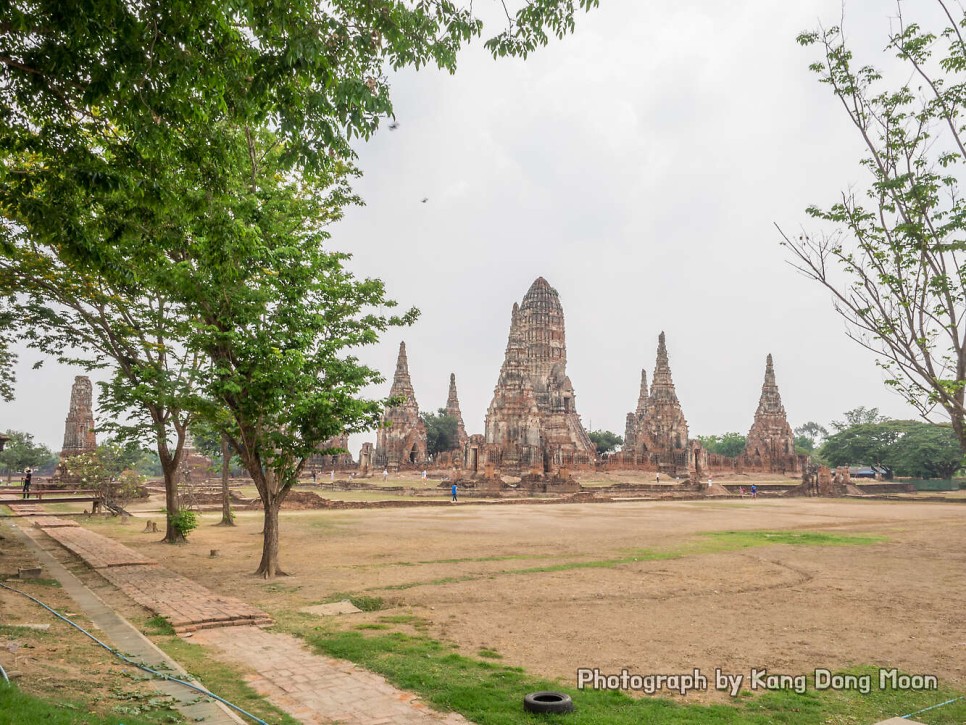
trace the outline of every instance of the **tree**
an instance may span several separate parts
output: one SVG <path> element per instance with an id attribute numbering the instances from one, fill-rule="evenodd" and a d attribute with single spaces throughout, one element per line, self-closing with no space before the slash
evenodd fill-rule
<path id="1" fill-rule="evenodd" d="M 830 425 L 838 432 L 854 426 L 886 422 L 888 418 L 879 414 L 879 408 L 865 408 L 863 405 L 847 411 L 843 415 L 844 421 L 832 421 Z"/>
<path id="2" fill-rule="evenodd" d="M 746 446 L 746 436 L 736 432 L 730 432 L 720 436 L 716 435 L 708 436 L 697 436 L 702 445 L 708 452 L 729 457 L 736 457 L 744 451 Z"/>
<path id="3" fill-rule="evenodd" d="M 349 351 L 374 342 L 388 326 L 408 324 L 417 317 L 414 309 L 397 316 L 387 312 L 396 304 L 387 298 L 380 280 L 357 279 L 343 268 L 347 255 L 326 250 L 323 224 L 340 216 L 347 191 L 340 177 L 323 193 L 293 174 L 279 175 L 275 156 L 285 150 L 271 131 L 225 130 L 220 134 L 226 152 L 218 158 L 222 174 L 232 173 L 230 192 L 208 199 L 209 213 L 191 218 L 194 230 L 173 254 L 186 262 L 171 269 L 166 293 L 183 305 L 189 317 L 198 321 L 188 341 L 189 348 L 201 351 L 212 365 L 196 412 L 228 438 L 257 487 L 264 510 L 263 554 L 256 573 L 267 578 L 283 573 L 278 560 L 278 511 L 309 458 L 320 453 L 319 445 L 333 436 L 375 428 L 386 401 L 362 399 L 360 389 L 383 380 L 378 372 L 361 364 Z"/>
<path id="4" fill-rule="evenodd" d="M 610 431 L 596 430 L 588 434 L 590 439 L 596 447 L 597 454 L 600 455 L 614 451 L 618 445 L 622 445 L 624 441 L 622 437 Z"/>
<path id="5" fill-rule="evenodd" d="M 117 460 L 106 461 L 98 451 L 70 455 L 65 461 L 68 474 L 83 487 L 92 489 L 101 495 L 109 506 L 140 496 L 143 478 L 132 470 L 114 473 L 111 467 Z"/>
<path id="6" fill-rule="evenodd" d="M 195 446 L 199 451 L 211 459 L 216 466 L 220 465 L 221 469 L 222 519 L 218 526 L 235 526 L 234 514 L 231 509 L 229 479 L 233 469 L 239 472 L 243 469 L 241 462 L 237 455 L 232 454 L 228 437 L 200 420 L 192 429 L 192 435 Z"/>
<path id="7" fill-rule="evenodd" d="M 961 120 L 966 100 L 966 44 L 963 37 L 966 15 L 961 7 L 951 8 L 946 0 L 935 0 L 948 22 L 934 33 L 903 17 L 901 4 L 887 47 L 899 61 L 901 82 L 890 87 L 875 67 L 856 64 L 839 26 L 800 34 L 801 45 L 820 48 L 822 59 L 809 66 L 834 93 L 861 138 L 867 152 L 861 163 L 871 176 L 864 197 L 847 190 L 831 208 L 809 207 L 808 215 L 833 226 L 833 234 L 790 236 L 779 230 L 799 270 L 831 291 L 836 311 L 847 321 L 849 338 L 878 355 L 878 363 L 888 372 L 887 382 L 928 420 L 937 410 L 949 418 L 962 450 L 966 453 L 966 326 L 962 317 L 966 299 L 966 263 L 962 238 L 966 223 L 966 204 L 959 187 L 966 155 L 966 138 Z"/>
<path id="8" fill-rule="evenodd" d="M 950 425 L 933 425 L 916 421 L 909 421 L 909 425 L 893 447 L 888 460 L 890 465 L 898 475 L 929 479 L 933 478 L 950 479 L 963 465 L 963 455 Z"/>
<path id="9" fill-rule="evenodd" d="M 827 428 L 813 421 L 809 421 L 793 429 L 796 436 L 796 446 L 800 445 L 810 451 L 819 446 L 828 435 Z M 799 438 L 803 439 L 801 444 L 799 444 Z"/>
<path id="10" fill-rule="evenodd" d="M 904 421 L 886 420 L 873 423 L 861 423 L 836 432 L 827 439 L 821 449 L 822 456 L 831 466 L 852 465 L 880 465 L 892 468 L 897 475 L 927 478 L 940 477 L 947 478 L 962 466 L 963 457 L 954 433 L 950 425 L 937 425 L 919 421 Z"/>
<path id="11" fill-rule="evenodd" d="M 37 281 L 35 309 L 39 335 L 32 343 L 66 360 L 79 350 L 112 367 L 111 410 L 136 414 L 135 423 L 117 431 L 119 435 L 154 437 L 165 474 L 169 516 L 166 541 L 177 536 L 173 474 L 179 463 L 191 411 L 202 411 L 229 438 L 258 485 L 270 521 L 260 573 L 271 576 L 277 565 L 277 510 L 309 440 L 330 427 L 332 416 L 347 415 L 347 429 L 371 418 L 375 401 L 320 401 L 323 390 L 357 390 L 378 377 L 340 350 L 373 341 L 384 326 L 413 319 L 361 312 L 387 302 L 378 280 L 353 280 L 340 269 L 344 256 L 322 253 L 320 228 L 354 200 L 347 183 L 355 173 L 352 139 L 368 137 L 392 111 L 386 69 L 432 63 L 453 72 L 458 50 L 483 30 L 471 7 L 449 2 L 271 0 L 261 3 L 99 3 L 95 7 L 56 0 L 10 3 L 0 11 L 0 142 L 4 163 L 0 165 L 0 253 L 11 258 L 0 293 L 14 296 Z M 509 26 L 486 43 L 493 55 L 525 55 L 553 36 L 571 31 L 576 10 L 594 8 L 596 0 L 539 0 L 507 15 Z M 196 399 L 195 386 L 202 363 L 213 403 Z M 299 430 L 305 410 L 314 408 L 323 422 Z M 277 282 L 281 278 L 310 297 L 303 305 Z M 297 277 L 308 269 L 325 278 L 318 289 Z M 279 341 L 279 346 L 254 329 L 264 320 Z M 75 297 L 46 298 L 63 284 Z M 330 336 L 318 327 L 322 318 L 335 322 Z M 303 385 L 282 396 L 282 383 Z M 287 327 L 306 322 L 305 335 Z M 248 326 L 230 334 L 226 325 Z M 215 292 L 238 299 L 218 301 Z"/>
<path id="12" fill-rule="evenodd" d="M 799 435 L 794 438 L 794 442 L 796 450 L 796 453 L 803 454 L 810 454 L 815 450 L 816 446 L 815 438 L 805 435 Z"/>
<path id="13" fill-rule="evenodd" d="M 25 432 L 13 430 L 8 430 L 4 433 L 9 439 L 0 455 L 0 469 L 6 474 L 9 482 L 13 473 L 20 472 L 29 467 L 33 469 L 52 469 L 56 466 L 57 458 L 46 445 L 34 443 L 34 438 L 32 434 Z"/>
<path id="14" fill-rule="evenodd" d="M 456 418 L 448 415 L 445 408 L 440 408 L 437 413 L 423 413 L 421 417 L 426 427 L 427 435 L 427 454 L 433 457 L 439 453 L 456 450 L 459 446 L 458 433 L 458 422 Z"/>
<path id="15" fill-rule="evenodd" d="M 38 209 L 10 210 L 0 238 L 5 242 L 0 259 L 0 289 L 12 294 L 26 283 L 32 294 L 16 297 L 11 303 L 24 341 L 64 362 L 91 370 L 111 366 L 111 374 L 101 385 L 100 408 L 113 422 L 103 426 L 116 434 L 119 444 L 130 443 L 139 452 L 146 442 L 155 446 L 164 478 L 168 516 L 164 541 L 173 543 L 185 540 L 171 521 L 178 511 L 177 472 L 182 461 L 187 426 L 191 418 L 187 403 L 195 394 L 201 359 L 183 345 L 188 323 L 177 307 L 151 287 L 158 287 L 157 274 L 167 272 L 167 266 L 138 254 L 125 255 L 124 263 L 114 258 L 109 275 L 74 263 L 68 251 L 73 228 L 80 224 L 89 240 L 97 239 L 110 250 L 102 256 L 118 256 L 127 244 L 137 247 L 149 243 L 152 235 L 129 233 L 130 241 L 109 247 L 120 219 L 125 219 L 123 199 L 104 198 L 100 204 L 86 201 L 78 188 L 73 227 L 63 228 L 63 220 L 43 203 L 37 203 Z"/>

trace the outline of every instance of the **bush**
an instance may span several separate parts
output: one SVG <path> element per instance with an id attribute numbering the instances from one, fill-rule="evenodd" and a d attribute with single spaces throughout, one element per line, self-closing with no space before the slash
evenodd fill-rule
<path id="1" fill-rule="evenodd" d="M 198 526 L 197 514 L 193 511 L 186 509 L 181 509 L 172 515 L 168 515 L 172 527 L 183 537 L 187 538 L 188 534 Z"/>

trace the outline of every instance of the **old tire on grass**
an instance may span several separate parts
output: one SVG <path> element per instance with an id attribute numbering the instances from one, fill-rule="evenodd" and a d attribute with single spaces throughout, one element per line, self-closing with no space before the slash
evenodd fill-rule
<path id="1" fill-rule="evenodd" d="M 568 713 L 574 711 L 574 705 L 570 696 L 566 694 L 557 692 L 544 691 L 527 694 L 524 699 L 524 711 L 532 713 L 555 714 Z"/>

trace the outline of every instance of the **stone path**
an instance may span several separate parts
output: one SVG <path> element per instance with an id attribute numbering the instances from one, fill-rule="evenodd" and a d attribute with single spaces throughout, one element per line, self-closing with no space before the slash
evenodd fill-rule
<path id="1" fill-rule="evenodd" d="M 34 526 L 88 563 L 97 572 L 144 607 L 168 619 L 180 635 L 190 637 L 191 642 L 212 647 L 228 659 L 256 673 L 245 678 L 257 692 L 301 722 L 316 725 L 455 725 L 469 723 L 459 713 L 438 713 L 412 693 L 396 689 L 382 677 L 348 662 L 314 654 L 297 638 L 283 633 L 266 632 L 257 625 L 272 623 L 267 614 L 239 600 L 217 594 L 169 570 L 117 542 L 82 527 L 69 520 L 48 516 L 33 516 Z"/>
<path id="2" fill-rule="evenodd" d="M 453 725 L 470 722 L 457 713 L 442 713 L 434 711 L 413 694 L 399 690 L 379 676 L 348 662 L 312 654 L 298 638 L 283 634 L 266 632 L 255 628 L 212 629 L 195 633 L 190 641 L 214 647 L 233 660 L 243 662 L 258 673 L 246 679 L 255 690 L 288 712 L 301 722 L 320 725 L 334 722 L 346 725 Z"/>
<path id="3" fill-rule="evenodd" d="M 178 633 L 192 632 L 204 628 L 273 623 L 268 614 L 238 599 L 217 595 L 206 588 L 159 565 L 153 560 L 113 540 L 78 525 L 74 522 L 52 517 L 35 517 L 32 523 L 54 540 L 78 556 L 105 578 L 139 604 L 168 620 Z"/>

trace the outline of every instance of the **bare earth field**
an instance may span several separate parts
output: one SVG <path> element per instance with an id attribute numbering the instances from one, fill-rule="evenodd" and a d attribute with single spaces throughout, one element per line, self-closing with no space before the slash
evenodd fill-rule
<path id="1" fill-rule="evenodd" d="M 260 551 L 260 515 L 244 512 L 236 529 L 215 528 L 216 517 L 208 515 L 185 547 L 164 546 L 136 518 L 123 525 L 115 519 L 89 525 L 155 557 L 167 566 L 210 587 L 282 615 L 341 593 L 382 597 L 391 611 L 341 617 L 351 627 L 388 614 L 414 614 L 429 621 L 429 634 L 458 644 L 463 653 L 475 656 L 482 647 L 501 654 L 505 663 L 573 684 L 577 667 L 597 667 L 606 672 L 663 673 L 722 670 L 738 674 L 763 667 L 776 674 L 811 674 L 814 669 L 870 665 L 938 675 L 942 683 L 962 690 L 966 685 L 966 511 L 961 504 L 891 502 L 887 501 L 746 500 L 487 506 L 462 503 L 448 507 L 282 513 L 282 563 L 291 576 L 268 582 L 251 577 Z M 720 545 L 708 533 L 739 530 L 804 531 L 886 537 L 879 543 L 844 546 L 769 544 L 739 548 Z"/>

